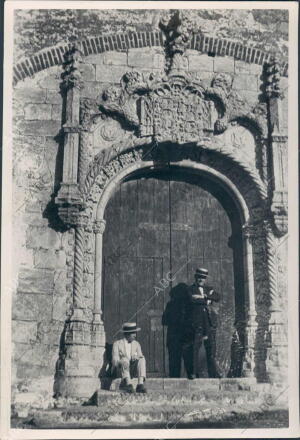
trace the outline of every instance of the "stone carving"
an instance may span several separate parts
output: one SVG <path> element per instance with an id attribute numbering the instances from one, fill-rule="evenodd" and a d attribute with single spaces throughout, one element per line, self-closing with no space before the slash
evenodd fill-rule
<path id="1" fill-rule="evenodd" d="M 177 10 L 171 16 L 169 12 L 161 18 L 159 25 L 165 34 L 166 38 L 165 46 L 167 59 L 166 70 L 169 73 L 174 73 L 175 70 L 183 68 L 182 56 L 186 49 L 189 47 L 195 25 L 188 17 L 184 10 Z"/>
<path id="2" fill-rule="evenodd" d="M 182 73 L 174 75 L 162 76 L 151 74 L 142 74 L 138 72 L 128 72 L 122 78 L 119 86 L 114 86 L 107 89 L 99 100 L 99 104 L 102 111 L 121 117 L 127 121 L 142 137 L 151 136 L 158 141 L 178 141 L 193 142 L 204 136 L 221 133 L 226 129 L 230 121 L 237 121 L 255 131 L 256 136 L 267 137 L 266 104 L 258 103 L 254 107 L 250 105 L 232 89 L 232 77 L 228 74 L 216 74 L 210 87 L 206 87 L 192 74 Z"/>
<path id="3" fill-rule="evenodd" d="M 271 210 L 273 214 L 274 221 L 277 231 L 278 235 L 281 236 L 285 235 L 288 231 L 288 196 L 287 191 L 275 191 L 273 197 L 273 202 L 272 200 Z"/>
<path id="4" fill-rule="evenodd" d="M 107 119 L 100 129 L 100 133 L 103 139 L 107 142 L 112 142 L 117 140 L 121 135 L 120 130 L 120 126 L 118 122 L 111 119 L 109 120 Z"/>
<path id="5" fill-rule="evenodd" d="M 222 110 L 225 106 L 223 100 L 225 96 L 224 89 L 211 87 L 208 90 L 190 74 L 165 77 L 151 74 L 143 75 L 137 72 L 129 72 L 122 77 L 120 88 L 114 86 L 103 93 L 102 100 L 100 98 L 100 108 L 107 112 L 118 115 L 124 118 L 138 130 L 140 136 L 152 136 L 155 140 L 184 141 L 189 142 L 198 140 L 205 135 L 214 131 L 214 125 L 218 118 L 223 117 Z M 216 109 L 215 100 L 217 100 L 220 113 Z"/>
<path id="6" fill-rule="evenodd" d="M 80 100 L 80 124 L 82 129 L 85 130 L 89 131 L 91 127 L 92 124 L 96 122 L 96 117 L 100 115 L 101 114 L 99 110 L 99 108 L 95 99 L 85 98 Z"/>
<path id="7" fill-rule="evenodd" d="M 64 71 L 62 75 L 63 82 L 62 83 L 62 87 L 67 90 L 74 87 L 79 89 L 83 86 L 82 75 L 80 68 L 83 61 L 83 54 L 79 48 L 75 43 L 72 48 L 65 54 L 65 61 L 63 65 Z"/>
<path id="8" fill-rule="evenodd" d="M 207 93 L 213 97 L 214 97 L 217 103 L 222 106 L 223 118 L 220 118 L 216 121 L 215 132 L 220 133 L 224 132 L 227 127 L 229 122 L 236 121 L 246 126 L 255 131 L 255 134 L 259 137 L 265 138 L 267 135 L 267 109 L 266 104 L 257 102 L 255 106 L 250 105 L 246 100 L 239 95 L 236 91 L 232 90 L 232 79 L 231 75 L 224 73 L 217 73 L 212 80 L 212 88 L 207 89 Z"/>
<path id="9" fill-rule="evenodd" d="M 76 221 L 75 240 L 74 265 L 74 270 L 73 293 L 73 302 L 74 308 L 84 308 L 84 304 L 82 295 L 83 279 L 83 267 L 85 247 L 85 227 L 88 223 L 88 218 L 85 212 L 78 214 Z"/>
<path id="10" fill-rule="evenodd" d="M 245 193 L 252 197 L 259 197 L 259 203 L 266 203 L 268 195 L 267 188 L 261 179 L 256 169 L 245 162 L 241 154 L 237 153 L 233 150 L 221 145 L 216 146 L 209 142 L 201 143 L 197 145 L 191 146 L 161 147 L 145 146 L 139 145 L 128 150 L 128 143 L 124 143 L 123 148 L 119 148 L 117 153 L 105 156 L 104 152 L 100 152 L 89 166 L 89 171 L 85 183 L 83 191 L 83 195 L 85 199 L 87 208 L 93 211 L 93 205 L 97 203 L 107 181 L 120 172 L 125 167 L 131 164 L 145 160 L 150 160 L 155 162 L 174 163 L 184 160 L 190 160 L 196 162 L 201 162 L 218 169 L 218 164 L 224 163 L 224 157 L 226 157 L 236 165 L 234 166 L 228 162 L 226 170 L 227 176 L 235 182 L 237 175 L 241 176 L 237 186 L 245 186 Z M 223 161 L 214 156 L 210 157 L 206 157 L 206 152 L 213 152 L 222 153 Z M 251 190 L 247 185 L 244 176 L 248 176 L 252 185 Z M 255 216 L 260 217 L 264 211 L 263 207 Z M 255 198 L 254 209 L 257 204 L 258 200 Z"/>
<path id="11" fill-rule="evenodd" d="M 279 60 L 277 56 L 274 56 L 271 62 L 267 67 L 266 72 L 266 85 L 265 89 L 267 97 L 269 98 L 273 97 L 278 98 L 283 98 L 283 95 L 281 90 L 280 89 L 280 76 L 281 78 L 280 69 L 280 64 Z"/>
<path id="12" fill-rule="evenodd" d="M 271 206 L 271 211 L 273 215 L 274 222 L 278 235 L 281 236 L 287 233 L 288 226 L 287 187 L 287 136 L 284 135 L 282 126 L 283 124 L 281 101 L 283 97 L 283 93 L 280 89 L 280 70 L 278 57 L 274 56 L 271 62 L 267 67 L 266 72 L 266 93 L 268 105 L 269 115 L 270 138 L 272 143 L 272 186 L 273 194 Z"/>
<path id="13" fill-rule="evenodd" d="M 271 306 L 271 311 L 278 311 L 278 305 L 279 307 L 278 301 L 277 276 L 278 271 L 277 266 L 276 257 L 277 251 L 275 238 L 269 221 L 265 220 L 263 225 L 266 239 L 267 255 L 268 278 L 269 282 L 269 293 L 271 301 L 270 308 Z"/>

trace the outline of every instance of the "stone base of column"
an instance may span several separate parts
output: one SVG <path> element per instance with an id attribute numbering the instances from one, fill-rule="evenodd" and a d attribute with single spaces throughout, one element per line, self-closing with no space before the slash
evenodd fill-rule
<path id="1" fill-rule="evenodd" d="M 242 371 L 243 373 L 243 377 L 255 377 L 255 368 L 256 364 L 255 359 L 255 346 L 256 342 L 257 324 L 256 322 L 251 320 L 245 328 L 245 351 Z"/>
<path id="2" fill-rule="evenodd" d="M 63 397 L 74 398 L 79 398 L 77 399 L 83 398 L 90 399 L 95 392 L 100 388 L 100 379 L 93 377 L 75 376 L 73 377 L 69 376 L 65 378 L 64 386 L 64 390 Z"/>
<path id="3" fill-rule="evenodd" d="M 271 383 L 288 383 L 288 345 L 286 331 L 286 323 L 283 322 L 282 315 L 278 312 L 273 312 L 270 319 L 267 337 L 267 345 L 266 366 L 266 370 L 268 378 Z"/>
<path id="4" fill-rule="evenodd" d="M 100 324 L 95 325 L 84 321 L 84 315 L 80 309 L 76 309 L 73 314 L 68 324 L 65 335 L 64 358 L 64 367 L 63 376 L 60 380 L 58 395 L 65 397 L 80 398 L 90 398 L 93 394 L 100 386 L 100 370 L 102 366 L 105 347 L 104 326 Z"/>

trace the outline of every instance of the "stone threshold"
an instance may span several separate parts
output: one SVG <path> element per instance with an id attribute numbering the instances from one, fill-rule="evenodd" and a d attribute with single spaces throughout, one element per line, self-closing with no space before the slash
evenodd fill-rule
<path id="1" fill-rule="evenodd" d="M 257 382 L 256 378 L 226 378 L 218 379 L 202 378 L 191 380 L 184 378 L 147 378 L 145 384 L 148 391 L 162 391 L 169 390 L 176 391 L 180 390 L 188 392 L 192 390 L 251 390 L 256 388 Z M 115 379 L 105 378 L 102 380 L 102 384 L 101 388 L 105 390 L 115 391 L 119 390 L 121 379 L 119 378 Z M 133 379 L 132 383 L 135 388 L 137 384 L 137 379 Z M 263 384 L 267 387 L 270 384 Z"/>

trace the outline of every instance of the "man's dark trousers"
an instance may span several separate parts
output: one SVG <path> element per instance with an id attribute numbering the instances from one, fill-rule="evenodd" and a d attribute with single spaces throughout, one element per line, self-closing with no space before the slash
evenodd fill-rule
<path id="1" fill-rule="evenodd" d="M 215 358 L 216 354 L 216 328 L 211 328 L 208 334 L 208 339 L 203 339 L 203 333 L 202 328 L 196 327 L 190 327 L 187 332 L 183 345 L 183 356 L 187 375 L 191 375 L 193 374 L 197 375 L 200 369 L 199 363 L 199 359 L 200 349 L 202 345 L 203 341 L 206 352 L 208 376 L 211 378 L 219 377 Z"/>

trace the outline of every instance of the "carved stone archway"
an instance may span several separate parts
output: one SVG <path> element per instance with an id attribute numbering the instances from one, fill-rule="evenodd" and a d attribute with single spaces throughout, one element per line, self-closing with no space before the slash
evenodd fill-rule
<path id="1" fill-rule="evenodd" d="M 224 186 L 234 199 L 244 225 L 244 254 L 249 305 L 244 370 L 244 374 L 264 380 L 277 380 L 280 375 L 280 352 L 287 344 L 282 338 L 282 319 L 277 282 L 276 246 L 279 240 L 287 231 L 286 185 L 278 168 L 279 160 L 286 152 L 286 138 L 281 131 L 280 106 L 281 95 L 278 86 L 278 63 L 275 58 L 267 67 L 266 101 L 251 107 L 232 90 L 232 78 L 225 74 L 216 75 L 209 88 L 184 71 L 181 61 L 187 45 L 181 45 L 182 39 L 168 40 L 170 48 L 166 74 L 145 76 L 139 72 L 130 72 L 121 78 L 121 85 L 108 88 L 97 100 L 80 100 L 80 90 L 83 85 L 80 74 L 80 67 L 83 61 L 81 52 L 74 46 L 66 60 L 63 86 L 66 96 L 66 123 L 63 128 L 64 136 L 64 163 L 61 187 L 56 199 L 59 215 L 67 227 L 75 229 L 73 292 L 73 313 L 67 324 L 66 339 L 66 395 L 90 394 L 98 385 L 99 360 L 103 354 L 105 342 L 101 312 L 101 274 L 102 236 L 105 226 L 102 214 L 112 188 L 126 176 L 139 168 L 173 166 L 181 167 L 190 172 L 207 173 Z M 120 143 L 112 145 L 93 157 L 91 142 L 92 133 L 100 118 L 115 118 L 126 124 L 127 134 Z M 263 154 L 262 167 L 250 161 L 240 146 L 224 142 L 222 135 L 233 122 L 246 127 L 254 134 L 256 143 Z M 169 110 L 170 105 L 178 113 L 175 118 L 166 118 L 160 107 Z M 84 359 L 84 364 L 76 359 Z"/>

